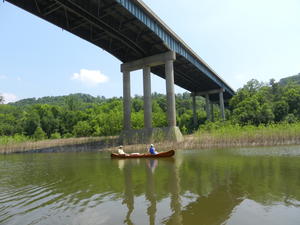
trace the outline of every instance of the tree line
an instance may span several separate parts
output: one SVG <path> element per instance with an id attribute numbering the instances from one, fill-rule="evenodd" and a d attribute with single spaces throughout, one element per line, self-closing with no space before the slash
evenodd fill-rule
<path id="1" fill-rule="evenodd" d="M 8 136 L 21 135 L 35 139 L 79 137 L 86 136 L 104 136 L 119 135 L 123 128 L 123 105 L 122 98 L 116 98 L 95 97 L 85 94 L 72 94 L 67 96 L 50 97 L 25 99 L 12 104 L 0 104 L 0 136 Z M 226 111 L 227 123 L 243 125 L 253 125 L 257 126 L 262 124 L 267 125 L 273 123 L 292 123 L 297 122 L 300 118 L 300 85 L 294 82 L 290 82 L 283 84 L 272 79 L 267 83 L 260 82 L 254 79 L 248 82 L 241 88 L 237 90 L 236 94 L 229 102 Z M 177 123 L 183 134 L 187 134 L 191 133 L 201 125 L 208 123 L 206 119 L 205 102 L 204 98 L 198 97 L 196 101 L 197 113 L 197 123 L 196 128 L 193 123 L 192 100 L 188 92 L 181 94 L 176 94 L 176 101 Z M 166 96 L 164 94 L 152 93 L 153 127 L 163 127 L 167 126 L 166 110 L 167 110 Z M 132 99 L 132 129 L 143 129 L 143 96 L 134 96 Z M 214 108 L 215 120 L 220 120 L 220 113 L 219 108 L 215 104 Z M 3 98 L 0 94 L 0 103 L 3 103 Z"/>
<path id="2" fill-rule="evenodd" d="M 94 97 L 84 94 L 73 94 L 68 96 L 52 97 L 46 97 L 39 99 L 32 98 L 23 100 L 10 104 L 0 104 L 0 136 L 5 136 L 24 135 L 35 139 L 76 137 L 89 136 L 105 136 L 118 135 L 123 129 L 123 103 L 122 98 L 116 98 Z M 192 102 L 189 93 L 176 94 L 176 99 L 178 123 L 182 130 L 186 133 L 191 132 L 193 128 L 192 113 Z M 166 110 L 167 110 L 166 95 L 154 93 L 152 96 L 153 122 L 153 127 L 162 127 L 167 126 Z M 132 100 L 132 127 L 135 129 L 142 129 L 144 125 L 143 116 L 143 100 L 142 96 L 135 96 Z M 199 123 L 205 122 L 204 102 L 202 98 L 197 101 L 197 107 L 203 109 L 198 112 Z"/>

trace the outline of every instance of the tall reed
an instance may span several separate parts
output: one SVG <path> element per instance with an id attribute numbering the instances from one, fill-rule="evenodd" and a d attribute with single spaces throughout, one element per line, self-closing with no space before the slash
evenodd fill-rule
<path id="1" fill-rule="evenodd" d="M 209 144 L 213 145 L 224 146 L 234 146 L 269 145 L 292 144 L 296 144 L 300 143 L 300 123 L 295 123 L 291 124 L 287 123 L 273 124 L 256 126 L 250 125 L 245 126 L 241 126 L 237 124 L 223 123 L 217 123 L 213 124 L 208 124 L 199 128 L 194 137 L 200 142 Z"/>
<path id="2" fill-rule="evenodd" d="M 222 147 L 261 146 L 270 146 L 281 145 L 300 144 L 300 123 L 285 123 L 254 126 L 250 125 L 242 126 L 228 122 L 217 122 L 213 123 L 208 123 L 202 126 L 193 134 L 184 137 L 184 141 L 179 143 L 175 142 L 165 141 L 161 133 L 154 134 L 153 141 L 158 151 L 174 149 L 197 149 Z M 105 150 L 115 151 L 118 144 L 120 144 L 118 137 L 96 137 L 74 138 L 36 141 L 21 135 L 20 136 L 10 137 L 0 137 L 0 153 L 24 152 L 30 150 L 48 148 L 62 146 L 82 144 L 86 144 L 95 142 L 104 143 L 102 146 Z M 146 152 L 149 147 L 149 144 L 136 144 L 125 146 L 125 150 L 129 152 Z"/>
<path id="3" fill-rule="evenodd" d="M 26 152 L 32 150 L 43 149 L 55 147 L 65 146 L 69 146 L 96 143 L 101 143 L 101 146 L 105 146 L 107 147 L 116 145 L 118 141 L 118 137 L 87 137 L 77 138 L 55 139 L 49 139 L 38 141 L 29 138 L 19 139 L 15 139 L 12 137 L 0 137 L 0 153 Z"/>

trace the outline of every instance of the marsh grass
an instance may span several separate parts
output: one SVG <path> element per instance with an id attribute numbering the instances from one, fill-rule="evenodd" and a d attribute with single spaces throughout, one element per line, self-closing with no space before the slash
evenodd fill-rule
<path id="1" fill-rule="evenodd" d="M 246 126 L 235 125 L 228 122 L 217 122 L 206 124 L 200 127 L 198 131 L 191 135 L 185 136 L 183 141 L 178 143 L 165 141 L 162 137 L 162 134 L 158 132 L 154 138 L 153 142 L 158 151 L 163 151 L 173 149 L 204 149 L 213 148 L 236 147 L 259 146 L 268 146 L 285 145 L 300 144 L 300 123 L 286 123 L 255 126 L 250 125 Z M 47 140 L 35 141 L 24 136 L 20 135 L 19 136 L 9 137 L 0 137 L 0 153 L 26 152 L 30 150 L 50 148 L 60 146 L 77 145 L 101 142 L 101 149 L 109 151 L 116 151 L 121 140 L 116 137 L 96 137 L 74 138 Z M 146 152 L 149 147 L 149 144 L 133 144 L 124 146 L 124 150 L 129 153 L 134 152 Z"/>
<path id="2" fill-rule="evenodd" d="M 227 146 L 263 146 L 272 145 L 295 144 L 300 144 L 300 123 L 287 124 L 289 123 L 264 125 L 256 126 L 249 125 L 247 126 L 243 126 L 226 123 L 215 124 L 203 126 L 194 134 L 194 138 L 201 145 L 226 147 Z"/>
<path id="3" fill-rule="evenodd" d="M 114 137 L 89 137 L 77 138 L 55 139 L 50 139 L 38 141 L 32 140 L 34 139 L 27 138 L 23 136 L 25 138 L 17 137 L 19 138 L 11 137 L 0 137 L 0 153 L 4 153 L 5 154 L 10 153 L 14 153 L 25 152 L 38 149 L 45 149 L 54 147 L 67 146 L 73 146 L 85 144 L 89 144 L 94 143 L 101 142 L 103 147 L 113 146 L 118 144 L 118 138 Z"/>

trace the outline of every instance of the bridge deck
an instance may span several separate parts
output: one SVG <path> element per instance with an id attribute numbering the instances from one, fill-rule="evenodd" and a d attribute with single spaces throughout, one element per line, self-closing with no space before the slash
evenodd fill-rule
<path id="1" fill-rule="evenodd" d="M 175 84 L 191 92 L 201 92 L 216 89 L 224 88 L 224 98 L 229 99 L 234 93 L 233 89 L 228 85 L 164 23 L 140 0 L 35 0 L 7 0 L 7 1 L 72 33 L 88 41 L 105 50 L 123 62 L 127 62 L 172 50 L 176 52 L 177 59 L 174 63 L 174 78 Z M 164 66 L 151 67 L 151 72 L 165 79 L 165 73 Z M 210 96 L 212 100 L 218 100 L 218 94 Z"/>

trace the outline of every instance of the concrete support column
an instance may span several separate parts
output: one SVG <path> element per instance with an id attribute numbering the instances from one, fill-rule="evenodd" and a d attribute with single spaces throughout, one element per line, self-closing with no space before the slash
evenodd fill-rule
<path id="1" fill-rule="evenodd" d="M 209 122 L 211 120 L 210 109 L 210 103 L 209 96 L 207 93 L 205 96 L 206 103 L 206 107 L 207 119 Z"/>
<path id="2" fill-rule="evenodd" d="M 143 69 L 143 82 L 144 100 L 144 126 L 147 130 L 148 129 L 152 128 L 152 112 L 151 93 L 151 81 L 150 72 L 150 68 L 149 66 L 145 66 Z"/>
<path id="3" fill-rule="evenodd" d="M 192 102 L 193 116 L 193 123 L 195 129 L 197 125 L 197 121 L 196 106 L 196 97 L 194 94 L 192 97 Z"/>
<path id="4" fill-rule="evenodd" d="M 223 92 L 222 90 L 219 94 L 220 106 L 221 115 L 223 120 L 225 120 L 225 112 L 224 103 Z"/>
<path id="5" fill-rule="evenodd" d="M 130 130 L 131 128 L 131 102 L 130 85 L 130 72 L 126 71 L 123 71 L 123 106 L 124 120 L 123 125 L 124 123 L 124 130 Z"/>
<path id="6" fill-rule="evenodd" d="M 211 121 L 214 122 L 214 114 L 213 103 L 210 104 L 211 110 Z"/>
<path id="7" fill-rule="evenodd" d="M 176 126 L 176 115 L 175 102 L 174 83 L 174 75 L 173 60 L 167 60 L 165 66 L 166 84 L 167 103 L 167 113 L 168 125 L 169 127 L 173 127 Z"/>

